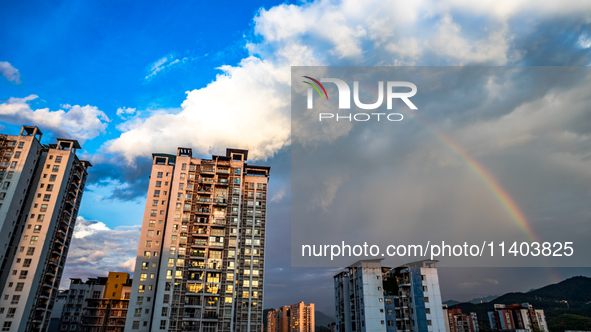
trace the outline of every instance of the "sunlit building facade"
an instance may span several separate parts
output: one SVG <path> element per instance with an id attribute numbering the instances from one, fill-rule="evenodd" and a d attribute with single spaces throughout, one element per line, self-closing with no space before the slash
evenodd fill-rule
<path id="1" fill-rule="evenodd" d="M 214 155 L 211 159 L 193 158 L 191 149 L 178 148 L 176 155 L 154 154 L 152 168 L 133 281 L 126 331 L 191 331 L 214 332 L 220 331 L 249 332 L 262 332 L 263 292 L 267 187 L 270 167 L 247 165 L 248 150 L 228 149 L 225 156 Z"/>

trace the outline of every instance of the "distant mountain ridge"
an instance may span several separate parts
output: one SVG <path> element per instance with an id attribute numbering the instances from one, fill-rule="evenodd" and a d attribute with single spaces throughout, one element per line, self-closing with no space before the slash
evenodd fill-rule
<path id="1" fill-rule="evenodd" d="M 476 304 L 477 304 L 489 302 L 499 297 L 498 295 L 492 295 L 488 296 L 479 298 L 475 298 L 465 302 L 469 303 Z M 457 304 L 464 303 L 464 302 L 453 300 L 450 300 L 443 302 L 443 304 L 447 304 L 449 306 L 455 305 Z"/>
<path id="2" fill-rule="evenodd" d="M 466 302 L 450 306 L 450 308 L 458 308 L 465 312 L 476 312 L 478 316 L 478 320 L 484 322 L 488 327 L 488 317 L 487 312 L 494 309 L 494 304 L 510 304 L 527 302 L 533 305 L 537 309 L 543 309 L 549 325 L 550 331 L 564 331 L 563 324 L 564 319 L 568 319 L 573 320 L 574 315 L 579 316 L 578 321 L 584 322 L 586 317 L 591 317 L 591 278 L 580 276 L 570 278 L 559 283 L 550 285 L 524 293 L 518 292 L 505 294 L 495 298 L 486 303 L 476 304 Z M 569 325 L 571 329 L 578 328 L 579 325 Z M 586 326 L 580 325 L 582 329 Z"/>

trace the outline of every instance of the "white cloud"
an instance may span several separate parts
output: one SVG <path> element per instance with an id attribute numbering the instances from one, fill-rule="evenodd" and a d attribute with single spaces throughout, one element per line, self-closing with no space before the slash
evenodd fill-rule
<path id="1" fill-rule="evenodd" d="M 61 110 L 55 111 L 51 111 L 47 108 L 37 109 L 33 110 L 28 102 L 38 98 L 35 94 L 24 98 L 10 98 L 5 102 L 0 104 L 0 114 L 3 122 L 21 125 L 22 124 L 27 124 L 39 126 L 43 130 L 49 130 L 54 132 L 56 136 L 60 137 L 77 139 L 82 143 L 87 140 L 94 138 L 105 132 L 109 119 L 105 113 L 101 111 L 95 106 L 82 106 L 76 105 L 68 107 L 64 107 L 67 111 Z"/>
<path id="2" fill-rule="evenodd" d="M 21 84 L 20 78 L 20 74 L 18 70 L 19 69 L 14 68 L 9 62 L 4 62 L 0 61 L 0 72 L 8 81 L 13 82 L 17 84 Z"/>
<path id="3" fill-rule="evenodd" d="M 138 115 L 141 113 L 134 108 L 121 107 L 117 109 L 116 113 L 120 118 L 125 120 L 134 115 Z"/>
<path id="4" fill-rule="evenodd" d="M 99 276 L 106 276 L 109 271 L 126 272 L 133 272 L 135 263 L 141 226 L 122 226 L 111 229 L 102 222 L 87 220 L 83 216 L 78 216 L 69 253 L 67 262 L 65 268 L 62 286 L 66 286 L 67 280 L 71 277 L 85 278 Z"/>
<path id="5" fill-rule="evenodd" d="M 162 58 L 161 58 L 156 61 L 150 66 L 149 73 L 145 76 L 145 80 L 150 80 L 152 77 L 166 69 L 177 64 L 181 63 L 181 61 L 184 61 L 188 58 L 183 58 L 183 60 L 179 59 L 174 59 L 174 55 L 168 55 Z"/>
<path id="6" fill-rule="evenodd" d="M 226 146 L 249 148 L 253 159 L 266 159 L 291 142 L 289 111 L 289 74 L 291 65 L 429 65 L 435 63 L 445 65 L 505 65 L 519 59 L 525 52 L 512 44 L 514 37 L 510 29 L 509 19 L 521 13 L 532 13 L 531 19 L 554 13 L 567 14 L 589 12 L 589 6 L 581 4 L 558 5 L 550 1 L 542 1 L 539 5 L 524 1 L 485 1 L 483 9 L 466 0 L 450 0 L 443 2 L 425 0 L 405 2 L 390 0 L 371 0 L 363 2 L 348 0 L 340 2 L 322 0 L 296 5 L 284 4 L 260 11 L 254 18 L 254 33 L 259 37 L 256 42 L 247 42 L 245 46 L 250 55 L 235 66 L 222 66 L 223 73 L 207 86 L 189 92 L 180 113 L 153 114 L 142 120 L 134 120 L 117 128 L 123 132 L 120 137 L 105 144 L 104 151 L 124 156 L 131 164 L 138 157 L 147 156 L 156 151 L 169 152 L 177 146 L 189 146 L 201 153 L 221 153 Z M 175 59 L 174 55 L 168 55 L 151 64 L 146 80 L 183 60 Z M 482 16 L 478 23 L 461 21 L 467 12 Z M 323 134 L 333 137 L 335 133 L 327 128 Z"/>
<path id="7" fill-rule="evenodd" d="M 221 68 L 224 73 L 217 76 L 215 81 L 204 88 L 188 92 L 186 100 L 182 103 L 182 111 L 177 114 L 157 114 L 149 117 L 116 139 L 106 143 L 106 152 L 122 154 L 131 162 L 137 157 L 148 156 L 157 151 L 170 151 L 171 147 L 180 146 L 190 146 L 202 153 L 208 153 L 210 148 L 218 153 L 224 153 L 219 149 L 227 147 L 237 147 L 249 149 L 249 158 L 255 160 L 268 158 L 289 143 L 290 132 L 289 111 L 289 71 L 278 67 L 272 63 L 253 57 L 246 58 L 236 67 L 225 66 Z"/>
<path id="8" fill-rule="evenodd" d="M 484 279 L 489 283 L 495 285 L 499 285 L 499 281 L 495 279 L 491 279 L 487 278 L 488 279 Z"/>

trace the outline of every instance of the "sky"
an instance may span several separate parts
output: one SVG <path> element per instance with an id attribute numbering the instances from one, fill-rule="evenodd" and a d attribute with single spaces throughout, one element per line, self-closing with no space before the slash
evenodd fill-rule
<path id="1" fill-rule="evenodd" d="M 16 133 L 23 124 L 40 126 L 45 144 L 59 137 L 77 138 L 83 146 L 81 155 L 93 163 L 63 278 L 100 276 L 107 270 L 131 271 L 136 253 L 152 152 L 173 153 L 178 146 L 190 146 L 198 157 L 224 153 L 226 146 L 248 149 L 252 163 L 272 166 L 268 208 L 265 307 L 275 307 L 302 301 L 315 302 L 320 310 L 332 315 L 332 278 L 337 268 L 296 268 L 290 266 L 290 185 L 291 175 L 290 66 L 320 65 L 363 66 L 585 66 L 591 63 L 591 4 L 586 2 L 530 1 L 461 1 L 371 1 L 250 2 L 178 2 L 165 4 L 148 1 L 115 2 L 62 1 L 49 3 L 38 1 L 3 2 L 0 6 L 0 132 Z M 440 269 L 442 298 L 460 300 L 514 291 L 526 291 L 576 275 L 591 275 L 587 268 L 553 269 Z M 536 111 L 536 101 L 543 102 L 548 94 L 531 99 L 533 119 L 531 137 L 522 137 L 524 149 L 540 148 L 532 143 L 547 130 L 562 135 L 566 150 L 561 158 L 559 145 L 548 151 L 553 157 L 571 162 L 566 184 L 560 198 L 566 202 L 574 194 L 578 203 L 589 191 L 590 127 L 585 107 L 567 112 L 567 122 L 551 123 L 552 118 Z M 480 147 L 492 147 L 505 132 L 494 130 L 502 127 L 507 116 L 519 118 L 528 112 L 516 106 L 500 112 L 460 113 L 439 116 L 460 142 L 481 143 Z M 589 220 L 589 211 L 571 206 L 581 220 Z M 495 176 L 503 178 L 503 168 L 511 164 L 497 165 Z M 430 152 L 418 146 L 420 154 Z M 570 181 L 576 175 L 581 181 Z"/>

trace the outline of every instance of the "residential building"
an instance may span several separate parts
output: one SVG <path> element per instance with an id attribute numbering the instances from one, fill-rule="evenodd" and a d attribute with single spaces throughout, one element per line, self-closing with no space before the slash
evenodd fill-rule
<path id="1" fill-rule="evenodd" d="M 63 302 L 61 309 L 52 311 L 52 332 L 63 331 L 92 332 L 123 332 L 131 288 L 131 280 L 128 273 L 122 272 L 109 272 L 108 277 L 89 278 L 84 282 L 79 278 L 71 278 L 69 289 L 60 292 L 57 302 Z"/>
<path id="2" fill-rule="evenodd" d="M 50 323 L 48 327 L 47 332 L 56 332 L 60 331 L 61 318 L 63 313 L 63 310 L 67 302 L 68 298 L 67 293 L 69 292 L 66 290 L 60 290 L 55 300 L 50 319 Z"/>
<path id="3" fill-rule="evenodd" d="M 120 272 L 109 272 L 108 278 L 106 278 L 106 283 L 103 288 L 102 296 L 99 299 L 95 296 L 85 298 L 81 322 L 82 332 L 124 332 L 130 296 L 132 279 L 130 279 L 128 273 Z"/>
<path id="4" fill-rule="evenodd" d="M 533 306 L 528 303 L 523 303 L 521 304 L 512 304 L 508 305 L 498 304 L 494 304 L 494 310 L 488 312 L 490 328 L 494 330 L 505 331 L 511 331 L 518 330 L 547 332 L 548 328 L 543 310 L 539 309 L 534 309 Z"/>
<path id="5" fill-rule="evenodd" d="M 126 331 L 143 331 L 260 332 L 263 328 L 262 322 L 267 186 L 270 167 L 247 165 L 248 150 L 227 149 L 225 156 L 213 155 L 211 159 L 192 158 L 192 149 L 178 148 L 176 155 L 162 154 L 153 154 L 153 162 L 133 281 Z"/>
<path id="6" fill-rule="evenodd" d="M 410 263 L 393 269 L 381 266 L 381 259 L 357 261 L 346 270 L 334 276 L 336 315 L 337 319 L 336 328 L 338 332 L 352 332 L 437 331 L 444 332 L 446 323 L 442 306 L 436 265 L 436 261 L 428 260 Z"/>
<path id="7" fill-rule="evenodd" d="M 54 302 L 58 294 L 58 290 L 86 181 L 88 167 L 92 166 L 89 162 L 81 160 L 76 156 L 76 151 L 82 147 L 76 140 L 58 138 L 56 144 L 40 145 L 42 134 L 38 127 L 23 126 L 19 135 L 0 135 L 1 148 L 0 167 L 1 178 L 0 191 L 0 232 L 5 235 L 0 240 L 2 262 L 0 278 L 0 285 L 2 292 L 0 299 L 0 325 L 3 331 L 45 331 L 48 327 Z"/>
<path id="8" fill-rule="evenodd" d="M 315 332 L 315 317 L 314 302 L 307 305 L 303 302 L 301 302 L 296 304 L 285 306 L 275 310 L 270 310 L 267 314 L 267 332 Z"/>
<path id="9" fill-rule="evenodd" d="M 468 313 L 462 313 L 462 309 L 448 309 L 444 303 L 443 308 L 444 315 L 447 317 L 449 330 L 447 331 L 456 332 L 479 332 L 478 322 L 477 318 L 477 314 L 473 312 Z"/>
<path id="10" fill-rule="evenodd" d="M 101 298 L 104 292 L 107 279 L 106 277 L 98 277 L 94 278 L 88 278 L 85 282 L 79 278 L 71 278 L 69 287 L 65 294 L 67 298 L 60 317 L 59 331 L 82 331 L 82 321 L 84 309 L 88 299 L 92 298 L 99 299 Z"/>

